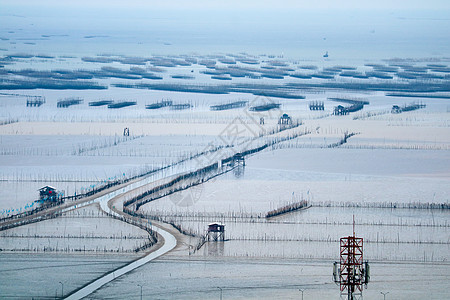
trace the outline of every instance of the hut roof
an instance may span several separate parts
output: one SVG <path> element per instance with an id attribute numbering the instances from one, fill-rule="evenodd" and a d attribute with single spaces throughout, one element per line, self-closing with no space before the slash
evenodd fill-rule
<path id="1" fill-rule="evenodd" d="M 213 225 L 219 226 L 223 226 L 225 225 L 219 222 L 214 222 L 207 225 L 210 226 L 215 226 Z"/>
<path id="2" fill-rule="evenodd" d="M 38 191 L 49 190 L 55 190 L 57 189 L 51 186 L 47 186 L 49 185 L 45 186 L 39 189 Z"/>

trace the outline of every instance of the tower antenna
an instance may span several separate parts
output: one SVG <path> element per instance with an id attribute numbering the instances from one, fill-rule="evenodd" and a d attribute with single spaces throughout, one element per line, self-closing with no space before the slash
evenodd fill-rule
<path id="1" fill-rule="evenodd" d="M 357 236 L 355 234 L 355 217 L 353 213 L 353 237 Z"/>
<path id="2" fill-rule="evenodd" d="M 363 238 L 356 237 L 355 230 L 355 218 L 353 214 L 353 236 L 342 237 L 340 240 L 340 261 L 334 263 L 333 272 L 333 281 L 340 286 L 341 297 L 342 296 L 346 295 L 348 300 L 362 299 L 362 295 L 363 285 L 367 286 L 370 279 L 370 274 L 369 263 L 363 261 Z"/>

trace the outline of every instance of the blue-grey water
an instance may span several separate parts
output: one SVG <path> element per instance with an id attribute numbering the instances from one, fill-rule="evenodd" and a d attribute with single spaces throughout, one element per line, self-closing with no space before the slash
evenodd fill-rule
<path id="1" fill-rule="evenodd" d="M 99 5 L 87 5 L 83 2 L 77 5 L 51 5 L 45 2 L 41 7 L 32 2 L 27 5 L 13 4 L 5 5 L 2 9 L 0 21 L 0 47 L 4 52 L 22 52 L 76 55 L 107 53 L 130 55 L 173 54 L 185 54 L 193 52 L 202 54 L 246 52 L 252 54 L 270 54 L 305 60 L 320 60 L 325 52 L 329 52 L 329 60 L 341 61 L 370 60 L 397 57 L 403 58 L 412 57 L 442 58 L 450 54 L 450 21 L 448 10 L 441 10 L 431 5 L 428 10 L 409 9 L 407 5 L 402 9 L 353 10 L 349 9 L 341 10 L 323 9 L 319 10 L 283 7 L 272 8 L 268 7 L 239 9 L 216 7 L 155 7 L 150 4 L 141 6 Z"/>
<path id="2" fill-rule="evenodd" d="M 387 1 L 377 1 L 381 8 L 352 8 L 352 3 L 361 6 L 357 1 L 334 1 L 314 0 L 321 5 L 319 9 L 312 9 L 313 3 L 305 10 L 298 3 L 288 1 L 264 6 L 266 2 L 247 1 L 247 5 L 233 7 L 238 2 L 230 0 L 221 5 L 207 1 L 182 2 L 173 0 L 173 6 L 160 4 L 153 1 L 88 1 L 61 1 L 45 0 L 35 1 L 1 0 L 0 5 L 0 57 L 15 53 L 45 54 L 55 56 L 67 55 L 78 57 L 106 53 L 139 56 L 198 53 L 203 54 L 247 52 L 256 55 L 264 54 L 317 63 L 326 60 L 336 64 L 359 65 L 365 61 L 394 58 L 411 58 L 435 61 L 450 59 L 450 13 L 445 1 L 432 0 L 417 6 L 418 1 L 399 1 L 394 5 L 383 7 Z M 338 296 L 338 288 L 331 283 L 331 262 L 273 262 L 233 260 L 202 261 L 198 258 L 177 260 L 165 259 L 149 265 L 99 290 L 93 297 L 124 298 L 139 297 L 138 283 L 144 284 L 144 297 L 148 298 L 150 294 L 162 299 L 219 298 L 219 285 L 224 288 L 224 298 L 276 298 L 292 299 L 300 297 L 297 287 L 306 288 L 305 298 L 330 298 Z M 65 292 L 72 291 L 93 278 L 132 259 L 128 257 L 90 257 L 55 255 L 3 254 L 0 258 L 6 285 L 0 293 L 3 297 L 61 296 L 63 286 Z M 365 293 L 366 299 L 379 299 L 381 291 L 390 291 L 390 298 L 401 299 L 429 298 L 442 299 L 447 295 L 449 280 L 436 281 L 448 277 L 448 263 L 429 265 L 417 261 L 412 264 L 373 264 L 373 281 Z M 395 257 L 405 261 L 430 246 L 419 245 L 412 248 L 412 254 L 403 254 L 398 246 L 390 247 Z M 79 59 L 61 63 L 60 68 L 68 68 L 69 62 L 73 68 L 84 67 Z M 381 251 L 387 248 L 377 247 L 371 252 L 380 259 L 391 254 Z M 445 257 L 447 244 L 437 246 Z M 296 252 L 292 256 L 307 257 L 304 253 Z M 423 261 L 437 259 L 426 256 L 424 251 Z M 417 229 L 412 236 L 416 238 L 422 234 Z M 250 250 L 235 247 L 247 255 Z M 334 3 L 332 8 L 327 7 L 325 3 Z M 322 56 L 328 51 L 328 59 Z M 33 68 L 32 62 L 25 67 Z"/>

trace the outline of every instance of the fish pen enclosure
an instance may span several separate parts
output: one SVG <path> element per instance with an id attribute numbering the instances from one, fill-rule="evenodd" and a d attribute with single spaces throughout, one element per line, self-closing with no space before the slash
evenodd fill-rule
<path id="1" fill-rule="evenodd" d="M 171 105 L 171 110 L 183 110 L 188 109 L 192 107 L 191 104 L 187 103 L 183 103 L 185 104 L 175 104 Z"/>
<path id="2" fill-rule="evenodd" d="M 313 111 L 318 111 L 316 110 L 323 111 L 324 109 L 324 102 L 322 101 L 313 101 L 309 103 L 309 109 Z"/>
<path id="3" fill-rule="evenodd" d="M 121 102 L 118 102 L 109 104 L 108 107 L 109 108 L 113 109 L 117 109 L 125 107 L 132 106 L 136 105 L 138 103 L 135 101 L 125 101 Z"/>
<path id="4" fill-rule="evenodd" d="M 281 104 L 275 103 L 271 103 L 267 104 L 255 106 L 250 107 L 250 111 L 260 112 L 263 111 L 268 111 L 268 110 L 280 108 Z"/>
<path id="5" fill-rule="evenodd" d="M 233 109 L 237 108 L 244 107 L 247 105 L 248 101 L 235 101 L 237 102 L 233 102 L 225 104 L 216 105 L 210 106 L 210 110 L 212 111 L 216 111 Z"/>
<path id="6" fill-rule="evenodd" d="M 58 99 L 57 106 L 57 107 L 66 108 L 74 105 L 78 105 L 83 103 L 83 99 L 81 98 L 67 98 L 59 100 Z"/>
<path id="7" fill-rule="evenodd" d="M 349 98 L 333 97 L 329 97 L 328 100 L 345 103 L 353 105 L 356 104 L 369 105 L 370 103 L 370 102 L 364 99 L 358 98 Z"/>
<path id="8" fill-rule="evenodd" d="M 340 102 L 349 104 L 351 105 L 345 107 L 341 105 L 334 107 L 333 115 L 348 115 L 349 113 L 356 112 L 363 109 L 365 104 L 366 105 L 370 104 L 369 101 L 363 100 L 364 99 L 352 98 L 328 98 L 328 100 Z"/>
<path id="9" fill-rule="evenodd" d="M 413 104 L 405 105 L 401 107 L 397 105 L 393 105 L 391 112 L 391 113 L 396 114 L 402 113 L 403 112 L 412 111 L 424 108 L 426 107 L 426 104 L 420 103 L 411 103 Z"/>
<path id="10" fill-rule="evenodd" d="M 46 101 L 45 97 L 41 96 L 27 96 L 27 102 L 26 106 L 29 107 L 39 107 L 46 102 Z"/>
<path id="11" fill-rule="evenodd" d="M 268 212 L 267 213 L 265 217 L 268 218 L 278 216 L 302 209 L 306 209 L 306 208 L 310 207 L 307 200 L 300 200 L 302 201 L 292 203 L 270 211 Z"/>
<path id="12" fill-rule="evenodd" d="M 339 105 L 338 106 L 334 108 L 334 110 L 333 114 L 336 115 L 347 115 L 352 112 L 356 112 L 363 109 L 364 104 L 353 104 L 353 105 L 346 107 Z"/>
<path id="13" fill-rule="evenodd" d="M 173 102 L 172 100 L 163 100 L 163 101 L 146 105 L 145 108 L 148 109 L 157 109 L 165 107 L 172 106 Z"/>
<path id="14" fill-rule="evenodd" d="M 111 100 L 99 100 L 101 101 L 97 101 L 89 102 L 89 106 L 95 106 L 93 107 L 102 106 L 108 105 L 113 103 L 113 101 Z"/>

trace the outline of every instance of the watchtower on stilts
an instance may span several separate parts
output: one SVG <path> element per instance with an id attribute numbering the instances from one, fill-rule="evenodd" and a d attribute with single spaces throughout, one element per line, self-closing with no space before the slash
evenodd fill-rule
<path id="1" fill-rule="evenodd" d="M 213 222 L 215 223 L 211 223 L 208 225 L 207 236 L 207 241 L 225 241 L 225 225 L 222 224 L 217 222 Z"/>
<path id="2" fill-rule="evenodd" d="M 245 159 L 244 155 L 243 155 L 240 153 L 236 153 L 233 157 L 232 163 L 233 161 L 233 166 L 245 166 Z"/>

